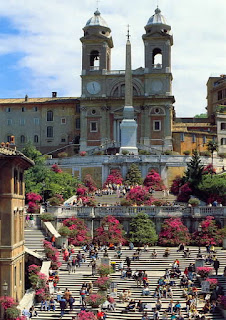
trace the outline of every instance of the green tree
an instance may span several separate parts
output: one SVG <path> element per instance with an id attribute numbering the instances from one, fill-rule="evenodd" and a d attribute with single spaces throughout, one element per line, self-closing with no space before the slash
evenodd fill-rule
<path id="1" fill-rule="evenodd" d="M 226 204 L 226 174 L 218 175 L 214 175 L 212 176 L 209 174 L 205 175 L 204 175 L 202 180 L 199 184 L 198 187 L 198 191 L 203 200 L 207 201 L 209 199 L 207 198 L 212 198 L 215 196 L 223 203 L 221 204 Z"/>
<path id="2" fill-rule="evenodd" d="M 202 114 L 198 114 L 193 117 L 195 118 L 207 118 L 207 116 L 208 118 L 207 113 L 200 113 Z"/>
<path id="3" fill-rule="evenodd" d="M 131 185 L 137 185 L 135 184 L 141 185 L 143 181 L 141 174 L 141 172 L 136 164 L 132 164 L 129 169 L 126 176 L 125 181 L 126 184 Z"/>
<path id="4" fill-rule="evenodd" d="M 138 245 L 147 244 L 153 245 L 157 242 L 158 238 L 155 228 L 154 223 L 152 222 L 147 214 L 141 212 L 139 213 L 138 213 L 136 217 L 133 218 L 130 224 L 130 240 Z"/>
<path id="5" fill-rule="evenodd" d="M 197 186 L 202 180 L 203 165 L 201 164 L 201 160 L 196 149 L 193 152 L 192 158 L 188 164 L 187 165 L 187 169 L 185 173 L 185 181 L 186 183 L 187 181 L 194 190 L 198 187 Z"/>
<path id="6" fill-rule="evenodd" d="M 75 189 L 78 185 L 79 182 L 78 179 L 67 173 L 62 172 L 60 173 L 55 172 L 50 168 L 45 165 L 45 159 L 39 151 L 29 142 L 22 151 L 26 156 L 30 158 L 35 162 L 35 166 L 34 166 L 25 172 L 25 183 L 26 193 L 32 192 L 40 194 L 45 196 L 45 198 L 49 198 L 57 194 L 61 194 L 64 199 L 70 198 L 75 193 Z"/>

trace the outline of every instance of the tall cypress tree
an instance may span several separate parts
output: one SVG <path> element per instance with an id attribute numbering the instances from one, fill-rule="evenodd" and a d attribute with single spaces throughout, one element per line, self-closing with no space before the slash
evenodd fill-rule
<path id="1" fill-rule="evenodd" d="M 141 174 L 141 172 L 136 164 L 132 164 L 129 169 L 126 176 L 125 183 L 129 185 L 137 185 L 135 184 L 141 185 L 143 181 Z"/>
<path id="2" fill-rule="evenodd" d="M 204 166 L 201 164 L 201 160 L 196 149 L 193 152 L 192 158 L 188 164 L 187 165 L 187 170 L 185 174 L 185 181 L 189 183 L 193 189 L 196 189 L 198 185 L 202 180 L 202 175 Z"/>

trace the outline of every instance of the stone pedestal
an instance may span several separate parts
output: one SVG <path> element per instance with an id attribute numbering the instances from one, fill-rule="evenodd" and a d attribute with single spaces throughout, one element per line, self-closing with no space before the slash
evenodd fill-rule
<path id="1" fill-rule="evenodd" d="M 203 259 L 196 259 L 195 264 L 195 268 L 200 267 L 204 267 L 205 265 L 205 260 Z"/>
<path id="2" fill-rule="evenodd" d="M 111 259 L 108 257 L 102 257 L 101 260 L 101 265 L 106 265 L 110 267 L 111 265 Z"/>
<path id="3" fill-rule="evenodd" d="M 121 155 L 123 150 L 129 151 L 129 152 L 135 154 L 133 155 L 138 155 L 137 140 L 137 124 L 135 120 L 133 119 L 124 119 L 121 124 L 120 126 L 121 130 L 121 144 L 120 153 Z"/>

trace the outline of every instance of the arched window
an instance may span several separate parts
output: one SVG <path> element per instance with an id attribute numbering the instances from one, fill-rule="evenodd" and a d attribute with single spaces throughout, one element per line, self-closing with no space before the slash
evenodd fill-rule
<path id="1" fill-rule="evenodd" d="M 47 138 L 52 138 L 53 136 L 53 127 L 52 126 L 48 126 L 47 129 Z"/>
<path id="2" fill-rule="evenodd" d="M 91 50 L 90 57 L 90 69 L 93 70 L 99 70 L 100 64 L 100 56 L 99 51 L 95 50 L 93 50 L 92 52 Z"/>
<path id="3" fill-rule="evenodd" d="M 162 50 L 158 48 L 155 48 L 153 51 L 152 62 L 154 70 L 155 69 L 162 69 Z"/>
<path id="4" fill-rule="evenodd" d="M 47 110 L 47 121 L 53 121 L 53 111 L 49 110 L 48 112 Z"/>
<path id="5" fill-rule="evenodd" d="M 34 143 L 38 143 L 38 135 L 34 135 Z"/>
<path id="6" fill-rule="evenodd" d="M 221 138 L 221 145 L 226 145 L 226 138 Z"/>
<path id="7" fill-rule="evenodd" d="M 25 143 L 25 137 L 26 136 L 22 135 L 20 137 L 20 143 L 23 143 L 21 144 Z"/>
<path id="8" fill-rule="evenodd" d="M 122 85 L 117 86 L 113 92 L 113 96 L 116 97 L 124 97 L 125 95 L 125 84 L 120 84 Z M 133 96 L 139 96 L 138 92 L 136 88 L 136 87 L 133 86 Z"/>

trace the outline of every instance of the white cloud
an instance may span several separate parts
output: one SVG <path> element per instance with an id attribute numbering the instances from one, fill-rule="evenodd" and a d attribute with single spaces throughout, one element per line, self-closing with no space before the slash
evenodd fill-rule
<path id="1" fill-rule="evenodd" d="M 1 35 L 0 29 L 0 55 L 17 52 L 23 55 L 16 66 L 17 70 L 29 69 L 30 85 L 23 94 L 27 93 L 34 96 L 47 96 L 52 91 L 58 91 L 60 95 L 71 96 L 80 96 L 81 44 L 79 39 L 82 35 L 82 29 L 87 21 L 93 14 L 96 8 L 96 0 L 47 0 L 9 0 L 0 2 L 0 16 L 8 18 L 13 25 L 19 32 L 15 34 Z M 203 112 L 206 105 L 206 82 L 211 73 L 220 74 L 225 73 L 226 39 L 225 33 L 226 27 L 226 4 L 225 0 L 214 1 L 210 0 L 170 0 L 160 0 L 159 4 L 163 14 L 171 26 L 174 37 L 174 44 L 172 52 L 173 75 L 174 77 L 173 90 L 176 100 L 175 108 L 178 116 L 189 116 Z M 154 12 L 156 1 L 144 0 L 137 2 L 132 2 L 128 0 L 102 0 L 99 5 L 102 15 L 112 30 L 112 34 L 115 47 L 112 51 L 112 69 L 123 69 L 124 65 L 126 25 L 131 24 L 131 38 L 133 49 L 133 69 L 144 65 L 144 49 L 142 39 L 145 24 Z M 13 88 L 10 96 L 13 96 L 14 92 Z"/>

